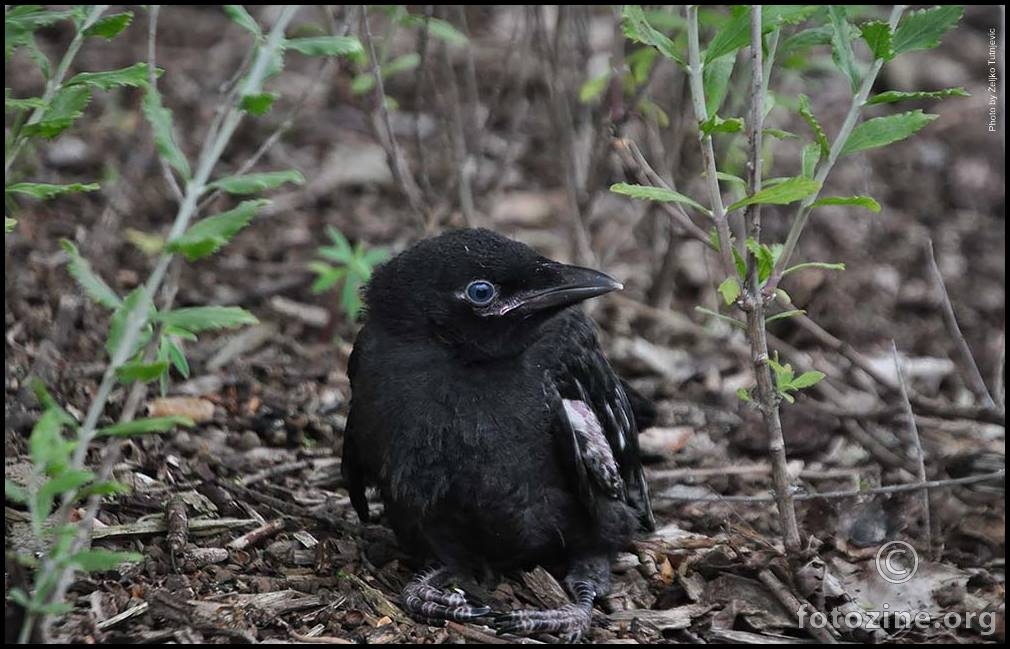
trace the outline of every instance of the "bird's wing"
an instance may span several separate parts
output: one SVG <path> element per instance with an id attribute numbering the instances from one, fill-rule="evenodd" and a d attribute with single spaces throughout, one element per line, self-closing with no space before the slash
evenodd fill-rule
<path id="1" fill-rule="evenodd" d="M 554 428 L 558 437 L 559 449 L 575 473 L 580 495 L 585 500 L 603 497 L 624 500 L 638 511 L 641 524 L 651 531 L 655 526 L 648 490 L 639 454 L 637 420 L 623 383 L 616 375 L 601 351 L 591 323 L 572 319 L 566 330 L 558 364 L 551 373 L 549 398 L 556 421 Z"/>

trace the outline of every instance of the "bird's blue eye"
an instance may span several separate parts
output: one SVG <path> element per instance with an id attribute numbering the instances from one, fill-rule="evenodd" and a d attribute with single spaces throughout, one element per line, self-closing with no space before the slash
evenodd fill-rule
<path id="1" fill-rule="evenodd" d="M 472 304 L 476 306 L 485 306 L 491 302 L 496 296 L 496 290 L 493 284 L 484 280 L 475 280 L 468 285 L 465 291 L 466 299 Z"/>

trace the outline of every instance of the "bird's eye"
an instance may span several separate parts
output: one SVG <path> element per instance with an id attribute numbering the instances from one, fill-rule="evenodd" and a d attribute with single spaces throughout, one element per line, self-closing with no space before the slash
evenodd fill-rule
<path id="1" fill-rule="evenodd" d="M 486 306 L 495 298 L 496 294 L 495 286 L 489 282 L 484 280 L 475 280 L 468 285 L 465 291 L 465 298 L 472 304 L 476 306 Z"/>

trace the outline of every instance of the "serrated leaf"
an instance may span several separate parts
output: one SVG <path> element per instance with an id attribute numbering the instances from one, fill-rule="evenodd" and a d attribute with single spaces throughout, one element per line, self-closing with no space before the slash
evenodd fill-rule
<path id="1" fill-rule="evenodd" d="M 971 95 L 963 87 L 957 87 L 934 91 L 915 91 L 911 92 L 889 91 L 871 97 L 866 103 L 870 105 L 915 100 L 935 100 L 950 97 L 967 97 Z"/>
<path id="2" fill-rule="evenodd" d="M 846 155 L 887 145 L 904 139 L 918 131 L 935 119 L 938 115 L 926 114 L 919 110 L 875 118 L 859 124 L 853 131 L 846 142 L 840 155 Z"/>
<path id="3" fill-rule="evenodd" d="M 684 66 L 684 58 L 677 53 L 675 45 L 671 39 L 651 25 L 640 5 L 625 5 L 622 12 L 622 28 L 626 37 L 633 41 L 653 47 L 665 57 L 675 61 Z"/>
<path id="4" fill-rule="evenodd" d="M 722 105 L 728 93 L 730 80 L 736 60 L 736 55 L 731 53 L 713 60 L 705 64 L 703 71 L 703 85 L 707 114 L 714 116 Z"/>
<path id="5" fill-rule="evenodd" d="M 135 552 L 123 552 L 101 549 L 89 549 L 75 554 L 69 557 L 68 562 L 86 572 L 106 571 L 116 569 L 124 563 L 136 563 L 143 560 L 143 555 Z"/>
<path id="6" fill-rule="evenodd" d="M 716 133 L 736 133 L 742 131 L 744 127 L 744 120 L 741 118 L 734 118 L 724 119 L 713 113 L 709 118 L 699 124 L 699 128 L 703 134 L 708 135 Z"/>
<path id="7" fill-rule="evenodd" d="M 346 269 L 335 267 L 320 261 L 313 261 L 308 264 L 308 268 L 317 274 L 317 278 L 310 287 L 311 292 L 318 294 L 329 290 L 338 284 L 346 273 Z"/>
<path id="8" fill-rule="evenodd" d="M 53 139 L 72 125 L 74 121 L 81 117 L 91 98 L 91 91 L 85 86 L 67 86 L 58 91 L 50 103 L 49 107 L 36 122 L 27 124 L 22 131 L 27 135 L 37 135 L 47 139 Z"/>
<path id="9" fill-rule="evenodd" d="M 29 438 L 29 447 L 33 465 L 44 472 L 64 467 L 69 462 L 72 444 L 62 437 L 62 429 L 68 422 L 68 417 L 61 410 L 54 408 L 47 408 L 42 413 L 33 428 Z"/>
<path id="10" fill-rule="evenodd" d="M 123 364 L 116 369 L 116 378 L 122 382 L 129 382 L 138 381 L 146 383 L 157 379 L 167 372 L 168 368 L 168 362 L 163 360 L 159 360 L 151 362 L 135 361 L 130 361 Z"/>
<path id="11" fill-rule="evenodd" d="M 116 309 L 123 302 L 112 288 L 95 272 L 88 261 L 80 255 L 79 251 L 73 243 L 65 239 L 60 242 L 62 247 L 69 257 L 68 268 L 71 275 L 92 300 L 98 304 L 110 309 Z"/>
<path id="12" fill-rule="evenodd" d="M 365 53 L 362 44 L 358 38 L 351 36 L 318 36 L 288 39 L 284 41 L 284 47 L 308 56 L 345 56 L 359 61 L 363 58 Z"/>
<path id="13" fill-rule="evenodd" d="M 727 208 L 727 213 L 749 205 L 760 204 L 773 204 L 780 205 L 787 204 L 801 200 L 815 193 L 820 189 L 821 183 L 812 179 L 803 177 L 794 177 L 774 186 L 760 191 L 753 195 L 736 202 Z"/>
<path id="14" fill-rule="evenodd" d="M 735 6 L 730 20 L 723 25 L 712 40 L 705 54 L 704 61 L 706 65 L 716 59 L 747 46 L 750 42 L 750 15 L 749 8 L 745 6 Z M 762 9 L 762 33 L 765 34 L 784 25 L 798 24 L 812 15 L 820 7 L 808 5 L 767 5 Z"/>
<path id="15" fill-rule="evenodd" d="M 227 16 L 235 23 L 253 35 L 258 39 L 263 36 L 260 26 L 242 5 L 223 5 L 222 7 Z"/>
<path id="16" fill-rule="evenodd" d="M 609 188 L 611 192 L 631 197 L 636 199 L 663 202 L 674 202 L 688 205 L 705 214 L 712 214 L 709 210 L 696 201 L 683 194 L 664 188 L 623 183 L 616 183 Z"/>
<path id="17" fill-rule="evenodd" d="M 852 91 L 856 92 L 860 85 L 860 72 L 857 66 L 849 37 L 850 26 L 847 20 L 844 6 L 830 5 L 827 10 L 833 28 L 832 41 L 832 59 L 836 66 L 849 78 Z"/>
<path id="18" fill-rule="evenodd" d="M 142 104 L 142 111 L 151 126 L 156 147 L 160 155 L 187 181 L 191 176 L 191 170 L 188 162 L 177 143 L 174 129 L 172 112 L 163 106 L 160 94 L 153 88 L 149 88 L 144 97 Z"/>
<path id="19" fill-rule="evenodd" d="M 814 178 L 816 166 L 821 158 L 822 151 L 820 145 L 816 143 L 809 143 L 803 147 L 801 158 L 801 173 L 805 178 Z"/>
<path id="20" fill-rule="evenodd" d="M 166 251 L 181 253 L 190 261 L 200 259 L 214 253 L 226 244 L 253 219 L 260 208 L 271 203 L 267 200 L 249 200 L 241 203 L 233 209 L 198 221 L 179 237 L 166 245 Z"/>
<path id="21" fill-rule="evenodd" d="M 115 70 L 96 72 L 86 72 L 77 74 L 67 82 L 68 86 L 84 85 L 98 88 L 106 91 L 116 87 L 146 87 L 149 80 L 149 69 L 147 63 L 137 63 L 131 66 Z M 160 76 L 162 70 L 156 70 L 155 74 Z"/>
<path id="22" fill-rule="evenodd" d="M 946 5 L 922 10 L 909 12 L 900 22 L 893 36 L 893 49 L 896 54 L 917 50 L 930 49 L 938 46 L 944 33 L 953 27 L 960 19 L 963 13 L 963 7 L 955 5 Z"/>
<path id="23" fill-rule="evenodd" d="M 813 114 L 808 97 L 801 94 L 798 99 L 798 111 L 800 115 L 814 133 L 815 139 L 820 148 L 821 153 L 821 157 L 827 158 L 830 152 L 830 144 L 826 134 L 819 122 Z"/>
<path id="24" fill-rule="evenodd" d="M 208 187 L 212 189 L 220 189 L 225 192 L 238 195 L 246 195 L 277 188 L 284 184 L 289 183 L 300 185 L 305 182 L 304 176 L 297 170 L 266 172 L 227 177 L 213 182 Z"/>
<path id="25" fill-rule="evenodd" d="M 722 297 L 727 306 L 732 305 L 739 297 L 741 293 L 741 288 L 737 279 L 733 277 L 728 277 L 720 284 L 717 290 Z"/>
<path id="26" fill-rule="evenodd" d="M 110 324 L 108 337 L 106 343 L 106 348 L 111 358 L 115 354 L 124 335 L 128 319 L 131 313 L 139 313 L 144 312 L 149 313 L 154 311 L 154 304 L 147 295 L 143 286 L 139 286 L 128 294 L 114 312 Z M 126 350 L 123 354 L 123 358 L 128 358 L 134 356 L 139 347 L 144 344 L 146 337 L 150 335 L 148 331 L 138 337 L 132 349 Z"/>
<path id="27" fill-rule="evenodd" d="M 608 86 L 611 76 L 611 70 L 606 70 L 605 72 L 584 82 L 580 88 L 579 93 L 579 101 L 582 103 L 589 103 L 601 96 L 603 92 Z"/>
<path id="28" fill-rule="evenodd" d="M 45 108 L 49 105 L 39 97 L 21 98 L 14 98 L 9 95 L 9 88 L 5 95 L 5 112 L 12 112 L 32 110 L 41 108 Z"/>
<path id="29" fill-rule="evenodd" d="M 178 426 L 191 427 L 195 425 L 191 418 L 179 416 L 168 416 L 137 419 L 129 422 L 121 423 L 101 428 L 97 432 L 97 436 L 119 437 L 169 431 Z"/>
<path id="30" fill-rule="evenodd" d="M 791 54 L 801 52 L 815 46 L 830 45 L 834 33 L 834 28 L 830 25 L 823 25 L 803 30 L 785 39 L 779 46 L 778 55 L 782 57 L 786 57 Z"/>
<path id="31" fill-rule="evenodd" d="M 806 371 L 791 381 L 791 386 L 796 389 L 803 389 L 815 385 L 825 378 L 826 375 L 822 372 L 818 371 Z"/>
<path id="32" fill-rule="evenodd" d="M 6 500 L 20 504 L 26 504 L 28 501 L 28 493 L 21 485 L 9 479 L 5 478 L 5 500 Z"/>
<path id="33" fill-rule="evenodd" d="M 867 196 L 852 196 L 850 197 L 826 197 L 818 199 L 812 206 L 813 208 L 830 205 L 847 206 L 855 206 L 864 208 L 875 213 L 879 213 L 881 209 L 880 204 L 872 198 Z"/>
<path id="34" fill-rule="evenodd" d="M 269 112 L 279 95 L 273 92 L 260 92 L 260 93 L 242 96 L 240 107 L 243 111 L 255 116 L 261 116 Z"/>
<path id="35" fill-rule="evenodd" d="M 201 331 L 231 328 L 259 323 L 257 318 L 247 311 L 238 307 L 214 306 L 180 308 L 158 314 L 157 318 L 163 325 L 177 327 L 196 333 Z"/>
<path id="36" fill-rule="evenodd" d="M 840 271 L 844 271 L 846 267 L 844 263 L 810 262 L 807 262 L 795 265 L 783 271 L 782 275 L 784 276 L 800 270 L 811 268 Z M 791 303 L 791 299 L 790 301 L 785 304 Z"/>
<path id="37" fill-rule="evenodd" d="M 60 185 L 44 183 L 23 182 L 5 186 L 5 193 L 14 193 L 26 195 L 42 200 L 48 200 L 60 195 L 70 193 L 98 191 L 101 187 L 95 183 L 75 183 L 64 185 Z"/>
<path id="38" fill-rule="evenodd" d="M 122 33 L 131 23 L 133 18 L 133 13 L 129 11 L 102 17 L 83 32 L 85 36 L 104 38 L 110 40 Z"/>
<path id="39" fill-rule="evenodd" d="M 893 48 L 891 27 L 888 23 L 880 21 L 872 21 L 863 24 L 860 28 L 861 35 L 875 59 L 891 60 L 895 55 Z"/>

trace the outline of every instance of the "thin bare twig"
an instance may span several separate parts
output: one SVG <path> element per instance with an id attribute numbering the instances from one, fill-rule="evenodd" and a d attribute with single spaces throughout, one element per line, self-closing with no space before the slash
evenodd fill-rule
<path id="1" fill-rule="evenodd" d="M 918 478 L 920 483 L 926 483 L 925 458 L 914 415 L 908 395 L 904 376 L 895 342 L 892 340 L 892 353 L 907 421 L 907 430 L 916 452 Z M 924 515 L 924 523 L 927 546 L 931 556 L 933 552 L 930 500 L 928 490 L 924 488 L 922 492 Z"/>
<path id="2" fill-rule="evenodd" d="M 987 387 L 969 346 L 959 327 L 953 307 L 941 273 L 937 264 L 932 240 L 930 238 L 927 245 L 929 255 L 928 259 L 934 284 L 941 301 L 943 317 L 947 329 L 955 344 L 955 357 L 966 384 L 972 391 L 986 406 L 995 407 L 995 402 Z"/>
<path id="3" fill-rule="evenodd" d="M 988 482 L 1001 481 L 1005 479 L 1005 469 L 999 471 L 953 479 L 947 479 L 891 485 L 863 490 L 843 490 L 813 493 L 794 494 L 794 501 L 804 501 L 822 499 L 842 499 L 876 495 L 928 490 Z M 717 502 L 759 504 L 773 503 L 777 499 L 772 495 L 744 496 L 727 495 L 705 496 L 672 496 L 660 494 L 654 497 L 658 500 L 674 502 Z"/>
<path id="4" fill-rule="evenodd" d="M 767 587 L 786 610 L 799 617 L 801 611 L 806 611 L 806 619 L 810 619 L 810 614 L 816 610 L 810 603 L 800 599 L 769 569 L 765 568 L 759 572 L 758 576 L 760 581 Z M 827 625 L 822 626 L 810 623 L 808 630 L 816 639 L 825 644 L 837 644 L 838 640 L 833 632 L 833 628 L 829 629 Z"/>

